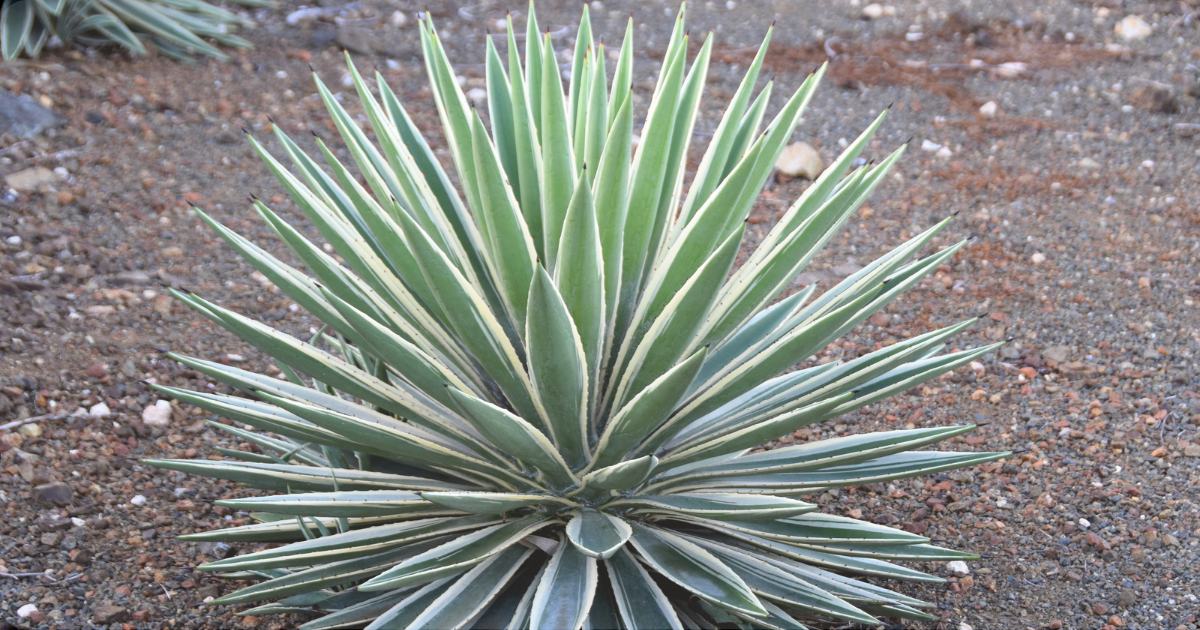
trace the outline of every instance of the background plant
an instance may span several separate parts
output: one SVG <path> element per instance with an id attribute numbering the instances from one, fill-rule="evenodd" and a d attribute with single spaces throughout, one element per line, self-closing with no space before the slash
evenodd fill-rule
<path id="1" fill-rule="evenodd" d="M 249 20 L 202 0 L 4 0 L 0 15 L 0 50 L 5 60 L 12 60 L 23 54 L 36 58 L 52 36 L 65 42 L 91 46 L 117 44 L 136 54 L 147 54 L 144 41 L 150 41 L 161 53 L 184 60 L 197 53 L 225 60 L 226 55 L 206 40 L 234 47 L 250 48 L 250 42 L 234 34 L 237 29 L 252 24 Z M 255 7 L 275 6 L 273 0 L 228 0 L 241 5 Z"/>
<path id="2" fill-rule="evenodd" d="M 432 23 L 420 24 L 427 71 L 462 190 L 461 195 L 381 75 L 372 82 L 350 69 L 374 140 L 317 78 L 317 86 L 364 183 L 318 138 L 323 167 L 276 127 L 290 170 L 252 139 L 253 145 L 340 260 L 255 199 L 255 209 L 313 274 L 308 277 L 202 213 L 204 219 L 264 275 L 328 326 L 305 343 L 185 291 L 173 295 L 277 360 L 279 379 L 196 358 L 171 356 L 246 396 L 155 388 L 248 426 L 213 425 L 259 447 L 260 453 L 220 450 L 237 461 L 153 460 L 158 466 L 236 481 L 282 494 L 217 502 L 252 514 L 257 524 L 192 535 L 188 539 L 287 543 L 199 567 L 257 583 L 215 600 L 217 604 L 278 600 L 242 614 L 321 613 L 302 628 L 713 628 L 715 624 L 795 629 L 812 620 L 876 623 L 878 615 L 932 620 L 925 603 L 860 578 L 938 582 L 937 577 L 892 562 L 974 558 L 907 532 L 821 512 L 798 498 L 837 487 L 882 482 L 995 460 L 1008 454 L 915 450 L 970 431 L 970 425 L 872 433 L 756 451 L 765 442 L 904 391 L 992 351 L 995 345 L 944 354 L 947 342 L 973 320 L 910 338 L 860 357 L 788 371 L 876 312 L 962 249 L 964 242 L 918 257 L 949 217 L 817 296 L 815 286 L 778 298 L 898 161 L 904 148 L 869 163 L 860 159 L 885 112 L 804 192 L 747 258 L 735 266 L 749 212 L 825 70 L 813 73 L 764 126 L 773 81 L 754 94 L 767 43 L 746 71 L 684 195 L 685 162 L 711 52 L 710 37 L 689 65 L 682 14 L 675 26 L 636 150 L 633 141 L 631 22 L 609 85 L 603 44 L 594 41 L 585 9 L 565 95 L 550 37 L 541 37 L 531 10 L 523 58 L 510 23 L 505 61 L 489 37 L 486 64 L 490 129 L 465 100 Z"/>

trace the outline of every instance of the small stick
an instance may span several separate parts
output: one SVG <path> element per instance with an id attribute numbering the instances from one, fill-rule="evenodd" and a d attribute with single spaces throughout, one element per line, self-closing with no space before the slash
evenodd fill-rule
<path id="1" fill-rule="evenodd" d="M 0 425 L 0 431 L 12 430 L 24 425 L 47 420 L 58 419 L 70 417 L 77 417 L 87 419 L 95 419 L 89 412 L 72 416 L 69 414 L 62 414 L 58 415 L 52 414 L 46 414 L 12 422 L 6 424 Z"/>

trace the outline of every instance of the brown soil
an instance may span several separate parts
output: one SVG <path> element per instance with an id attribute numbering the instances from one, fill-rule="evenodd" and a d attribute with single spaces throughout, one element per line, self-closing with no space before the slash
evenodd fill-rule
<path id="1" fill-rule="evenodd" d="M 922 567 L 950 578 L 946 586 L 902 589 L 937 602 L 941 628 L 1197 628 L 1200 465 L 1199 287 L 1200 143 L 1187 133 L 1199 120 L 1185 65 L 1198 62 L 1197 31 L 1173 1 L 1128 8 L 1159 25 L 1145 42 L 1120 42 L 1112 32 L 1124 10 L 1058 0 L 957 15 L 949 4 L 898 5 L 896 15 L 866 22 L 855 6 L 693 3 L 693 33 L 719 27 L 710 95 L 697 129 L 711 132 L 768 22 L 779 25 L 768 66 L 782 89 L 792 89 L 832 49 L 838 55 L 797 136 L 829 158 L 890 102 L 893 112 L 866 157 L 878 157 L 913 135 L 911 152 L 869 205 L 809 270 L 824 284 L 849 260 L 862 264 L 942 216 L 961 211 L 940 245 L 972 235 L 978 238 L 963 254 L 822 356 L 852 356 L 970 315 L 986 315 L 956 346 L 1014 338 L 1001 354 L 882 404 L 788 438 L 801 440 L 883 428 L 974 422 L 987 425 L 951 445 L 963 449 L 1019 451 L 1013 458 L 973 470 L 814 496 L 826 509 L 923 532 L 949 547 L 986 553 L 965 577 L 936 566 Z M 247 521 L 210 502 L 242 492 L 234 486 L 142 467 L 140 457 L 207 457 L 238 442 L 202 424 L 207 415 L 176 406 L 166 427 L 146 426 L 140 418 L 156 398 L 141 380 L 199 389 L 220 387 L 162 356 L 165 349 L 269 372 L 268 359 L 172 301 L 160 285 L 184 287 L 304 338 L 320 324 L 254 275 L 189 209 L 189 201 L 290 261 L 245 200 L 253 192 L 315 236 L 241 137 L 243 126 L 273 149 L 271 119 L 308 148 L 311 132 L 337 137 L 312 87 L 307 64 L 350 98 L 329 22 L 289 28 L 283 21 L 290 4 L 249 34 L 257 47 L 229 63 L 126 59 L 108 52 L 52 51 L 39 61 L 0 65 L 0 87 L 44 99 L 70 122 L 52 134 L 3 145 L 0 175 L 40 166 L 65 169 L 65 177 L 0 204 L 0 423 L 106 404 L 113 416 L 101 419 L 54 418 L 0 437 L 0 574 L 0 603 L 0 628 L 286 628 L 296 620 L 236 617 L 237 608 L 206 608 L 202 600 L 233 587 L 191 569 L 225 550 L 172 540 L 177 535 Z M 372 3 L 406 11 L 410 19 L 381 54 L 356 57 L 361 68 L 378 65 L 437 147 L 441 139 L 417 54 L 413 3 Z M 459 13 L 456 4 L 433 12 L 468 87 L 482 86 L 482 30 L 503 12 L 493 7 Z M 640 49 L 662 50 L 669 21 L 658 2 L 609 1 L 593 9 L 597 27 L 614 47 L 632 10 Z M 753 246 L 806 184 L 770 184 L 747 230 Z M 636 90 L 645 108 L 658 59 L 649 54 L 638 59 Z M 574 7 L 540 6 L 542 22 L 554 26 L 576 19 Z M 1136 87 L 1167 84 L 1173 111 L 1159 99 L 1133 98 Z M 69 495 L 58 505 L 38 485 L 65 482 Z M 924 139 L 949 147 L 950 158 L 919 149 Z M 989 100 L 1000 105 L 994 119 L 978 113 Z M 39 616 L 18 618 L 17 609 L 35 603 Z"/>

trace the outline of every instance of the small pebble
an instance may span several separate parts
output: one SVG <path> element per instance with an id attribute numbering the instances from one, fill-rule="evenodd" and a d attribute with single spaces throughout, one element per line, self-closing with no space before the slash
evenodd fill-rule
<path id="1" fill-rule="evenodd" d="M 147 406 L 143 411 L 142 416 L 142 420 L 146 425 L 155 426 L 164 426 L 170 423 L 171 411 L 170 403 L 163 400 L 159 400 L 153 405 Z"/>
<path id="2" fill-rule="evenodd" d="M 1135 41 L 1145 39 L 1151 35 L 1153 31 L 1152 27 L 1139 15 L 1128 15 L 1114 26 L 1114 32 L 1117 36 L 1126 41 Z"/>
<path id="3" fill-rule="evenodd" d="M 135 495 L 130 501 L 130 503 L 136 506 L 142 506 L 146 504 L 147 500 L 145 496 L 141 495 Z"/>
<path id="4" fill-rule="evenodd" d="M 781 153 L 775 165 L 778 170 L 778 177 L 781 182 L 785 182 L 800 177 L 810 180 L 815 180 L 825 168 L 823 161 L 816 149 L 803 142 L 797 142 L 787 146 Z"/>
<path id="5" fill-rule="evenodd" d="M 1046 261 L 1046 257 L 1042 252 L 1038 252 L 1031 255 L 1031 260 L 1035 265 L 1039 265 Z"/>
<path id="6" fill-rule="evenodd" d="M 958 560 L 948 562 L 946 566 L 948 570 L 955 574 L 961 576 L 970 574 L 969 566 L 964 561 Z"/>
<path id="7" fill-rule="evenodd" d="M 487 91 L 481 88 L 473 88 L 466 93 L 466 97 L 471 101 L 477 104 L 477 105 L 485 102 L 487 97 Z"/>
<path id="8" fill-rule="evenodd" d="M 871 3 L 862 8 L 862 16 L 867 19 L 873 20 L 881 18 L 884 14 L 884 10 L 883 6 L 877 3 Z"/>
<path id="9" fill-rule="evenodd" d="M 997 115 L 998 107 L 994 101 L 989 101 L 979 108 L 979 113 L 986 118 L 993 118 Z"/>

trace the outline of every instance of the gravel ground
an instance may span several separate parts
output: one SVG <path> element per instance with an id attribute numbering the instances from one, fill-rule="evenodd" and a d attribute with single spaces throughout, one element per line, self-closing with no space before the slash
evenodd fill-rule
<path id="1" fill-rule="evenodd" d="M 1197 629 L 1200 479 L 1200 313 L 1200 206 L 1200 89 L 1187 64 L 1200 64 L 1200 20 L 1195 0 L 1164 2 L 929 2 L 860 6 L 858 0 L 746 2 L 693 2 L 689 22 L 695 35 L 712 29 L 717 39 L 707 101 L 697 128 L 701 147 L 769 22 L 777 21 L 769 67 L 781 88 L 790 89 L 831 52 L 837 56 L 795 139 L 811 144 L 827 161 L 890 102 L 891 115 L 865 157 L 879 157 L 912 136 L 913 148 L 894 175 L 798 283 L 834 281 L 940 217 L 961 213 L 939 242 L 978 237 L 963 254 L 821 357 L 852 356 L 973 314 L 985 317 L 957 342 L 964 346 L 1012 337 L 1000 354 L 880 405 L 786 438 L 791 441 L 878 429 L 974 422 L 987 425 L 952 447 L 1018 451 L 1008 460 L 935 477 L 828 493 L 817 498 L 828 510 L 922 532 L 947 546 L 986 554 L 961 575 L 940 566 L 921 567 L 951 578 L 946 586 L 902 588 L 939 604 L 940 628 Z M 206 457 L 237 442 L 205 426 L 200 411 L 174 406 L 145 413 L 157 400 L 140 379 L 199 389 L 222 389 L 161 356 L 163 348 L 270 372 L 265 357 L 165 297 L 160 284 L 182 286 L 304 338 L 316 324 L 204 229 L 185 203 L 192 201 L 287 259 L 244 200 L 252 192 L 287 214 L 298 216 L 236 131 L 243 126 L 265 138 L 270 116 L 305 145 L 309 131 L 334 135 L 307 73 L 309 61 L 330 85 L 343 85 L 339 46 L 352 46 L 361 65 L 377 64 L 437 146 L 436 120 L 419 60 L 413 2 L 368 0 L 339 27 L 334 13 L 292 27 L 283 18 L 298 5 L 259 14 L 260 26 L 247 34 L 258 47 L 227 62 L 180 63 L 59 49 L 35 63 L 0 64 L 3 89 L 30 95 L 66 118 L 66 124 L 27 141 L 4 137 L 0 173 L 45 179 L 0 204 L 0 424 L 50 413 L 55 416 L 0 436 L 0 628 L 287 628 L 297 620 L 235 616 L 236 608 L 207 609 L 201 602 L 230 588 L 192 567 L 240 550 L 179 542 L 173 536 L 248 521 L 209 502 L 242 492 L 232 485 L 143 468 L 139 457 Z M 613 1 L 592 3 L 595 27 L 615 50 L 631 11 L 640 52 L 635 90 L 645 108 L 675 4 Z M 504 15 L 500 6 L 436 8 L 433 13 L 468 88 L 482 87 L 483 30 Z M 772 183 L 751 217 L 752 246 L 807 183 Z M 578 18 L 576 3 L 542 2 L 539 18 L 554 31 Z"/>

